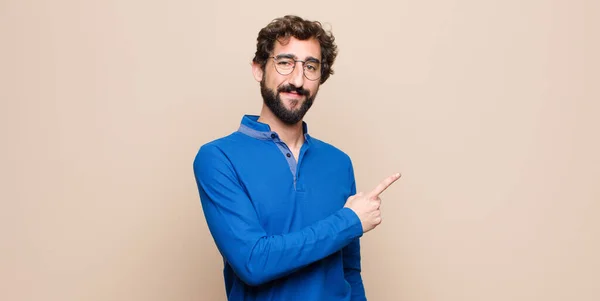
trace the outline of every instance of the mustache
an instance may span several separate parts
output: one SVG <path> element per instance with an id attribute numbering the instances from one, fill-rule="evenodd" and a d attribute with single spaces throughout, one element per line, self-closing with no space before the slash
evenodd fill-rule
<path id="1" fill-rule="evenodd" d="M 284 92 L 291 93 L 289 92 L 294 92 L 300 95 L 305 96 L 309 96 L 310 92 L 310 91 L 305 89 L 301 87 L 296 87 L 292 85 L 286 85 L 284 86 L 280 86 L 278 89 L 278 93 Z"/>

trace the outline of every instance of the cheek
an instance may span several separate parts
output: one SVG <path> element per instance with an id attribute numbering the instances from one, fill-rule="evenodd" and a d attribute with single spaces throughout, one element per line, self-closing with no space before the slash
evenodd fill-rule
<path id="1" fill-rule="evenodd" d="M 269 72 L 265 73 L 265 75 L 264 80 L 268 87 L 274 90 L 277 90 L 277 88 L 285 83 L 286 78 L 275 71 L 273 72 Z"/>
<path id="2" fill-rule="evenodd" d="M 285 78 L 280 77 L 282 76 L 274 75 L 268 75 L 265 80 L 265 82 L 268 88 L 272 89 L 273 91 L 277 91 L 277 90 L 281 85 L 285 84 Z"/>
<path id="3" fill-rule="evenodd" d="M 315 82 L 309 82 L 305 84 L 305 88 L 309 90 L 311 93 L 311 95 L 315 95 L 319 88 L 319 84 Z"/>

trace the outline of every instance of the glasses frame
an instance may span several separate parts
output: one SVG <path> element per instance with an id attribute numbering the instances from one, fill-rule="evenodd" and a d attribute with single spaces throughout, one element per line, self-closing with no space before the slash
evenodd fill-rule
<path id="1" fill-rule="evenodd" d="M 314 79 L 309 78 L 306 74 L 306 63 L 309 61 L 303 60 L 297 60 L 293 58 L 289 57 L 282 57 L 278 58 L 277 56 L 270 56 L 269 58 L 273 59 L 274 63 L 274 67 L 277 72 L 281 75 L 285 76 L 290 74 L 294 72 L 295 69 L 298 62 L 302 63 L 303 76 L 307 79 L 311 81 L 315 81 L 320 80 L 323 74 L 322 64 L 320 61 L 316 61 L 319 65 L 319 69 L 320 69 L 318 77 Z M 292 69 L 288 72 L 290 73 L 281 73 L 277 67 L 277 63 L 278 59 L 290 59 L 294 61 L 294 63 Z M 315 62 L 314 60 L 310 60 L 311 62 Z"/>

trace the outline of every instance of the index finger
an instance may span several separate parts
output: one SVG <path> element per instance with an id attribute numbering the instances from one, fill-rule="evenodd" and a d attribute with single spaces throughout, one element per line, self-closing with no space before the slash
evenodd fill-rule
<path id="1" fill-rule="evenodd" d="M 370 198 L 376 198 L 393 183 L 401 177 L 400 173 L 397 173 L 393 175 L 388 177 L 381 182 L 381 183 L 377 185 L 375 189 L 370 192 L 368 196 Z"/>

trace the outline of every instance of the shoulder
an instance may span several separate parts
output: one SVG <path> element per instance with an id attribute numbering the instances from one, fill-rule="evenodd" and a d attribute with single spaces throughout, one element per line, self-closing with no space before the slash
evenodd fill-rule
<path id="1" fill-rule="evenodd" d="M 248 136 L 243 134 L 238 131 L 236 131 L 227 135 L 211 140 L 200 145 L 197 155 L 202 155 L 210 153 L 218 150 L 225 151 L 225 152 L 238 149 L 246 145 L 251 140 Z"/>
<path id="2" fill-rule="evenodd" d="M 353 186 L 355 181 L 354 174 L 354 169 L 353 162 L 349 154 L 341 148 L 325 141 L 311 137 L 312 146 L 316 151 L 317 155 L 315 161 L 319 168 L 324 171 L 327 170 L 336 175 L 347 175 L 347 177 L 342 177 L 346 183 Z"/>
<path id="3" fill-rule="evenodd" d="M 333 160 L 338 162 L 342 162 L 346 164 L 352 165 L 352 161 L 350 156 L 348 153 L 337 146 L 319 139 L 311 136 L 311 141 L 312 145 L 311 146 L 320 153 L 325 156 L 330 160 Z"/>
<path id="4" fill-rule="evenodd" d="M 227 161 L 228 153 L 232 150 L 240 149 L 239 145 L 243 143 L 244 135 L 240 135 L 237 131 L 230 134 L 219 138 L 217 138 L 200 145 L 195 154 L 193 161 L 194 168 L 198 168 L 200 166 L 204 166 L 218 162 L 223 163 Z"/>

